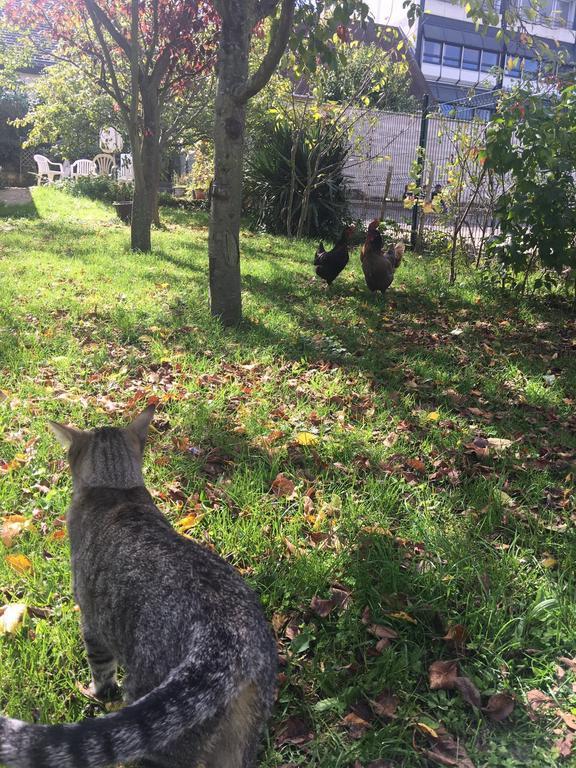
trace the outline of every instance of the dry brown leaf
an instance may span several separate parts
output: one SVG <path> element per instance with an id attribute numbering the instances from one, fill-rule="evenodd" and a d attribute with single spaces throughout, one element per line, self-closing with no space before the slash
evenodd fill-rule
<path id="1" fill-rule="evenodd" d="M 576 731 L 576 716 L 571 713 L 567 712 L 557 709 L 556 713 L 564 722 L 568 727 L 571 731 Z"/>
<path id="2" fill-rule="evenodd" d="M 13 544 L 15 538 L 19 536 L 22 532 L 33 530 L 32 520 L 26 518 L 20 515 L 14 515 L 4 518 L 0 532 L 0 539 L 6 548 L 10 548 Z"/>
<path id="3" fill-rule="evenodd" d="M 457 677 L 454 682 L 454 686 L 458 691 L 464 701 L 474 708 L 481 709 L 481 696 L 479 691 L 469 678 L 465 677 Z"/>
<path id="4" fill-rule="evenodd" d="M 558 740 L 554 743 L 554 746 L 558 752 L 560 757 L 567 757 L 571 756 L 573 744 L 576 737 L 576 734 L 572 733 L 568 733 L 565 737 Z"/>
<path id="5" fill-rule="evenodd" d="M 509 694 L 503 693 L 492 695 L 483 710 L 492 720 L 497 722 L 505 720 L 513 711 L 515 706 L 514 699 Z"/>
<path id="6" fill-rule="evenodd" d="M 572 659 L 568 657 L 560 656 L 562 657 L 558 657 L 558 661 L 564 666 L 571 671 L 576 672 L 576 659 Z"/>
<path id="7" fill-rule="evenodd" d="M 467 753 L 464 747 L 460 742 L 455 740 L 443 728 L 438 730 L 438 736 L 435 744 L 433 748 L 429 750 L 422 750 L 421 753 L 428 759 L 440 765 L 451 766 L 454 768 L 475 768 L 474 764 Z"/>
<path id="8" fill-rule="evenodd" d="M 0 635 L 7 634 L 15 634 L 21 624 L 26 613 L 27 608 L 25 604 L 19 603 L 13 603 L 0 608 Z"/>
<path id="9" fill-rule="evenodd" d="M 527 692 L 526 697 L 529 709 L 529 714 L 537 713 L 541 710 L 545 711 L 550 709 L 554 704 L 552 698 L 543 692 L 537 689 L 533 689 Z"/>
<path id="10" fill-rule="evenodd" d="M 441 638 L 445 641 L 451 643 L 459 650 L 464 649 L 469 636 L 468 632 L 465 626 L 461 624 L 457 624 L 448 628 L 447 633 Z"/>
<path id="11" fill-rule="evenodd" d="M 282 473 L 279 473 L 272 483 L 271 490 L 274 495 L 278 497 L 284 497 L 290 500 L 291 499 L 295 498 L 296 494 L 294 482 Z"/>
<path id="12" fill-rule="evenodd" d="M 360 739 L 364 735 L 365 731 L 372 727 L 370 722 L 355 711 L 351 711 L 344 717 L 342 722 L 346 727 L 351 738 L 356 739 Z"/>
<path id="13" fill-rule="evenodd" d="M 487 442 L 489 446 L 493 448 L 497 451 L 500 451 L 504 450 L 512 445 L 513 441 L 508 439 L 502 438 L 487 438 Z"/>
<path id="14" fill-rule="evenodd" d="M 333 599 L 322 599 L 314 596 L 311 601 L 310 606 L 311 610 L 318 616 L 321 618 L 326 618 L 332 611 L 336 606 L 336 601 Z"/>
<path id="15" fill-rule="evenodd" d="M 398 698 L 391 691 L 385 690 L 375 699 L 370 701 L 371 708 L 377 716 L 392 719 L 396 717 L 396 711 L 398 707 Z"/>
<path id="16" fill-rule="evenodd" d="M 390 640 L 391 639 L 396 639 L 399 635 L 392 629 L 381 625 L 373 624 L 368 627 L 368 631 L 377 638 Z"/>
<path id="17" fill-rule="evenodd" d="M 294 716 L 289 718 L 283 723 L 275 738 L 275 745 L 280 746 L 286 744 L 297 746 L 301 746 L 308 743 L 313 740 L 315 735 L 309 723 L 301 717 Z"/>
<path id="18" fill-rule="evenodd" d="M 428 671 L 429 677 L 429 683 L 431 690 L 452 689 L 455 687 L 455 682 L 458 675 L 458 665 L 456 661 L 436 661 L 431 664 Z"/>

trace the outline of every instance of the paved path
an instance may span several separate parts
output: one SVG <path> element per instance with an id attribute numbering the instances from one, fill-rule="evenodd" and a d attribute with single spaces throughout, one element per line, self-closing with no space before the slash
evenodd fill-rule
<path id="1" fill-rule="evenodd" d="M 7 205 L 23 205 L 32 202 L 32 197 L 29 188 L 25 187 L 24 188 L 14 187 L 9 187 L 4 189 L 0 189 L 0 203 L 3 203 Z"/>

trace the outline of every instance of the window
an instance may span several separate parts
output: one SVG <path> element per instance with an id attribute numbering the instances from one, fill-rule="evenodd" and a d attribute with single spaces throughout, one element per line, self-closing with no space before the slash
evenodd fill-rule
<path id="1" fill-rule="evenodd" d="M 492 68 L 498 66 L 498 54 L 494 52 L 486 50 L 482 51 L 481 64 L 481 72 L 490 72 Z"/>
<path id="2" fill-rule="evenodd" d="M 439 65 L 441 62 L 441 58 L 442 44 L 439 42 L 424 39 L 423 60 L 424 62 Z"/>
<path id="3" fill-rule="evenodd" d="M 442 62 L 444 66 L 456 68 L 460 68 L 462 50 L 461 46 L 449 44 L 444 44 L 443 58 Z"/>
<path id="4" fill-rule="evenodd" d="M 474 71 L 478 71 L 480 67 L 480 50 L 471 48 L 463 48 L 462 68 L 464 69 Z"/>
<path id="5" fill-rule="evenodd" d="M 570 26 L 574 15 L 574 4 L 573 0 L 519 0 L 519 6 L 525 13 L 528 20 L 542 23 L 547 25 L 565 27 Z"/>
<path id="6" fill-rule="evenodd" d="M 525 58 L 523 64 L 523 74 L 525 79 L 533 80 L 537 78 L 539 69 L 539 65 L 537 60 L 528 58 Z"/>
<path id="7" fill-rule="evenodd" d="M 555 21 L 561 26 L 569 26 L 572 14 L 571 11 L 571 4 L 570 0 L 556 0 L 555 15 Z"/>

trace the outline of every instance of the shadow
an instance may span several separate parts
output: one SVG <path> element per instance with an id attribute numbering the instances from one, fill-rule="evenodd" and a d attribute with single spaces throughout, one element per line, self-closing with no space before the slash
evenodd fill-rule
<path id="1" fill-rule="evenodd" d="M 36 219 L 40 218 L 39 213 L 33 200 L 31 197 L 30 201 L 22 204 L 6 203 L 0 198 L 0 219 Z M 1 197 L 2 190 L 0 190 L 0 195 Z"/>

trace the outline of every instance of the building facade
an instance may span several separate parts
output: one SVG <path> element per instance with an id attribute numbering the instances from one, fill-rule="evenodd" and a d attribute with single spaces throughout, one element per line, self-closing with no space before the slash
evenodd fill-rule
<path id="1" fill-rule="evenodd" d="M 462 100 L 462 107 L 454 110 L 463 112 L 462 117 L 468 117 L 467 111 L 475 106 L 483 117 L 490 107 L 489 95 L 495 88 L 510 88 L 521 79 L 536 81 L 551 73 L 551 69 L 572 65 L 576 60 L 576 0 L 486 0 L 485 7 L 493 13 L 494 26 L 478 26 L 467 17 L 464 7 L 456 0 L 421 0 L 422 14 L 419 21 L 416 48 L 416 57 L 433 99 L 442 106 Z M 515 31 L 506 30 L 507 12 L 513 2 L 517 6 L 512 9 L 521 21 L 521 30 Z M 542 52 L 547 47 L 559 54 L 564 63 L 552 62 Z M 477 95 L 473 99 L 469 99 L 471 91 Z"/>

